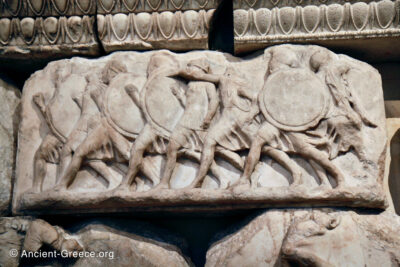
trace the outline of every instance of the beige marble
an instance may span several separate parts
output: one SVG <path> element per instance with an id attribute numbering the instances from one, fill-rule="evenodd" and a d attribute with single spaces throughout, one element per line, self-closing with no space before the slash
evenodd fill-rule
<path id="1" fill-rule="evenodd" d="M 30 59 L 45 60 L 76 55 L 90 55 L 92 56 L 99 55 L 99 45 L 96 38 L 97 38 L 94 27 L 95 23 L 95 16 L 83 15 L 85 16 L 68 16 L 28 17 L 0 18 L 0 59 L 7 64 L 11 64 L 7 60 L 13 59 L 16 60 L 26 59 L 28 54 Z"/>
<path id="2" fill-rule="evenodd" d="M 246 52 L 260 49 L 274 44 L 291 42 L 304 43 L 310 42 L 338 49 L 344 49 L 357 52 L 366 59 L 371 60 L 400 58 L 398 51 L 400 30 L 399 23 L 400 15 L 399 8 L 400 2 L 388 0 L 377 1 L 279 1 L 257 0 L 253 1 L 241 0 L 234 0 L 234 19 L 235 49 L 236 53 Z"/>
<path id="3" fill-rule="evenodd" d="M 241 59 L 217 52 L 191 52 L 184 54 L 175 54 L 167 51 L 115 53 L 107 57 L 91 60 L 80 58 L 53 62 L 30 78 L 24 86 L 22 120 L 19 135 L 19 147 L 14 212 L 46 211 L 46 205 L 75 212 L 71 207 L 81 207 L 85 210 L 118 211 L 120 205 L 125 208 L 159 208 L 176 204 L 188 206 L 228 203 L 232 205 L 281 206 L 287 203 L 379 207 L 385 207 L 385 199 L 382 191 L 386 141 L 386 131 L 380 74 L 371 66 L 343 55 L 337 55 L 322 47 L 285 45 L 267 49 L 260 53 Z"/>
<path id="4" fill-rule="evenodd" d="M 387 118 L 388 139 L 387 158 L 386 164 L 385 177 L 385 190 L 387 194 L 391 196 L 392 201 L 390 201 L 390 205 L 391 209 L 395 211 L 399 214 L 400 212 L 400 171 L 399 167 L 400 159 L 400 118 Z"/>
<path id="5" fill-rule="evenodd" d="M 15 177 L 15 161 L 17 149 L 17 138 L 18 126 L 20 122 L 20 101 L 21 93 L 15 86 L 0 77 L 0 215 L 5 215 L 9 213 L 12 194 L 12 184 Z"/>
<path id="6" fill-rule="evenodd" d="M 214 243 L 207 252 L 206 267 L 217 266 L 323 266 L 397 266 L 400 259 L 400 241 L 398 233 L 400 229 L 400 218 L 391 212 L 385 212 L 378 215 L 368 215 L 351 211 L 315 210 L 270 210 L 260 215 L 239 230 Z"/>
<path id="7" fill-rule="evenodd" d="M 193 266 L 189 259 L 185 258 L 179 249 L 173 245 L 137 235 L 99 223 L 91 223 L 71 233 L 58 226 L 51 225 L 44 220 L 25 217 L 7 217 L 0 219 L 0 264 L 7 267 L 18 266 L 19 262 L 24 263 L 34 262 L 41 263 L 46 262 L 56 266 L 67 259 L 71 260 L 68 266 L 146 266 Z M 43 249 L 46 244 L 47 250 Z M 53 253 L 46 255 L 43 253 Z"/>

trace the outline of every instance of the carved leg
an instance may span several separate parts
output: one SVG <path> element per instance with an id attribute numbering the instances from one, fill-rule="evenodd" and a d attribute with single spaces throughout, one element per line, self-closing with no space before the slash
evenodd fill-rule
<path id="1" fill-rule="evenodd" d="M 220 168 L 216 163 L 214 159 L 210 167 L 210 169 L 211 173 L 216 177 L 219 183 L 219 189 L 226 189 L 228 186 L 228 182 L 224 179 L 224 175 L 221 173 Z M 188 150 L 184 150 L 184 155 L 193 159 L 200 163 L 201 161 L 201 154 L 197 152 Z"/>
<path id="2" fill-rule="evenodd" d="M 235 152 L 225 149 L 221 147 L 217 147 L 215 153 L 220 156 L 227 160 L 230 163 L 236 168 L 242 171 L 244 170 L 244 164 L 245 166 L 243 159 Z"/>
<path id="3" fill-rule="evenodd" d="M 73 153 L 71 146 L 67 143 L 63 148 L 61 151 L 60 156 L 60 164 L 57 173 L 57 178 L 56 183 L 58 183 L 59 179 L 63 176 L 67 168 L 71 162 L 72 158 L 72 151 Z"/>
<path id="4" fill-rule="evenodd" d="M 74 180 L 78 172 L 81 167 L 83 161 L 89 153 L 93 152 L 100 149 L 104 143 L 108 141 L 109 139 L 107 134 L 107 130 L 103 127 L 99 126 L 94 130 L 91 133 L 76 150 L 69 165 L 64 174 L 57 185 L 54 189 L 56 191 L 67 188 Z"/>
<path id="5" fill-rule="evenodd" d="M 91 161 L 87 162 L 87 165 L 97 172 L 108 184 L 107 188 L 108 187 L 110 182 L 110 178 L 114 176 L 107 165 L 107 164 L 102 161 L 98 160 L 94 160 L 96 161 Z M 118 179 L 114 177 L 114 180 Z"/>
<path id="6" fill-rule="evenodd" d="M 47 172 L 47 163 L 43 157 L 42 158 L 41 149 L 40 147 L 36 152 L 34 158 L 34 170 L 33 185 L 30 191 L 30 192 L 34 193 L 38 193 L 42 191 L 43 182 Z"/>
<path id="7" fill-rule="evenodd" d="M 203 146 L 203 150 L 201 160 L 201 162 L 198 173 L 196 177 L 192 183 L 187 187 L 189 188 L 194 188 L 200 185 L 204 179 L 213 162 L 214 158 L 215 149 L 216 145 L 216 141 L 212 138 L 206 138 L 206 140 Z"/>
<path id="8" fill-rule="evenodd" d="M 249 187 L 250 185 L 250 177 L 253 172 L 256 165 L 259 161 L 261 153 L 261 150 L 263 146 L 266 142 L 263 138 L 257 135 L 252 142 L 248 156 L 246 160 L 244 171 L 242 175 L 238 181 L 234 184 L 233 185 L 234 187 L 243 186 Z"/>
<path id="9" fill-rule="evenodd" d="M 155 187 L 155 189 L 168 189 L 169 187 L 170 178 L 171 178 L 174 168 L 176 164 L 178 153 L 178 151 L 181 145 L 175 140 L 171 139 L 168 145 L 167 152 L 167 160 L 162 178 L 161 179 L 160 184 Z"/>
<path id="10" fill-rule="evenodd" d="M 309 144 L 303 143 L 299 148 L 299 153 L 304 156 L 315 161 L 315 162 L 319 164 L 330 173 L 336 179 L 337 183 L 337 188 L 341 187 L 344 181 L 344 179 L 343 175 L 339 169 L 329 160 L 329 158 L 324 152 L 320 151 Z"/>
<path id="11" fill-rule="evenodd" d="M 310 164 L 317 175 L 320 181 L 320 186 L 330 186 L 330 183 L 325 171 L 320 165 L 313 160 L 309 160 Z"/>
<path id="12" fill-rule="evenodd" d="M 122 181 L 118 188 L 121 189 L 128 189 L 130 185 L 132 185 L 137 174 L 141 168 L 143 161 L 143 155 L 146 149 L 151 145 L 153 141 L 156 137 L 156 135 L 150 125 L 146 125 L 140 134 L 135 141 L 132 147 L 131 152 L 131 158 L 129 162 L 129 167 L 127 175 Z"/>
<path id="13" fill-rule="evenodd" d="M 151 181 L 154 187 L 159 181 L 159 178 L 160 176 L 158 172 L 158 169 L 152 161 L 145 158 L 144 157 L 142 165 L 141 170 L 145 177 Z M 137 176 L 136 178 L 138 178 Z M 135 180 L 136 182 L 136 179 Z"/>
<path id="14" fill-rule="evenodd" d="M 78 122 L 76 127 L 68 137 L 67 141 L 64 145 L 62 151 L 61 149 L 60 158 L 60 163 L 57 174 L 57 179 L 58 179 L 63 176 L 72 159 L 72 156 L 74 151 L 85 139 L 88 135 L 87 133 L 79 129 L 82 128 L 82 125 L 86 126 L 88 122 L 87 123 L 87 119 L 83 119 L 81 118 Z"/>
<path id="15" fill-rule="evenodd" d="M 62 144 L 57 138 L 52 135 L 47 135 L 36 152 L 34 158 L 34 172 L 33 183 L 32 188 L 28 191 L 34 193 L 38 193 L 42 191 L 43 184 L 45 177 L 47 173 L 47 162 L 55 163 L 59 163 L 59 155 L 62 145 Z"/>
<path id="16" fill-rule="evenodd" d="M 301 170 L 299 166 L 284 152 L 280 150 L 269 147 L 265 150 L 263 148 L 263 152 L 265 151 L 269 156 L 274 159 L 281 165 L 290 172 L 291 172 L 293 178 L 293 182 L 290 186 L 295 186 L 301 184 L 302 171 Z"/>

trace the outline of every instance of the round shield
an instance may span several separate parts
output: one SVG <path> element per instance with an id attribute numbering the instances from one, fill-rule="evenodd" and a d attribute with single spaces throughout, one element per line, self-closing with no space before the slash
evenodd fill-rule
<path id="1" fill-rule="evenodd" d="M 120 133 L 127 137 L 134 138 L 138 135 L 143 128 L 145 123 L 141 110 L 126 92 L 124 87 L 129 84 L 133 85 L 140 91 L 145 83 L 146 79 L 145 77 L 134 76 L 132 73 L 123 73 L 115 77 L 110 84 L 105 93 L 104 105 L 105 109 L 104 112 L 109 124 Z"/>
<path id="2" fill-rule="evenodd" d="M 307 69 L 293 69 L 276 72 L 272 74 L 267 80 L 259 97 L 260 108 L 263 114 L 270 123 L 281 129 L 288 131 L 302 131 L 310 128 L 316 126 L 321 119 L 326 115 L 329 107 L 329 99 L 328 90 L 325 84 L 314 73 Z"/>
<path id="3" fill-rule="evenodd" d="M 179 121 L 184 111 L 184 109 L 177 98 L 173 93 L 173 90 L 183 90 L 184 93 L 187 87 L 184 83 L 172 78 L 160 76 L 147 83 L 147 85 L 144 89 L 144 105 L 143 110 L 148 121 L 151 122 L 153 127 L 158 130 L 158 134 L 168 137 Z"/>

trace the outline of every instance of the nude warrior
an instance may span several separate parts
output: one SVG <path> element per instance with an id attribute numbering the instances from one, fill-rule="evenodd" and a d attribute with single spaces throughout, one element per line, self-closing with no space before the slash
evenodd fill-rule
<path id="1" fill-rule="evenodd" d="M 73 182 L 85 159 L 100 165 L 106 166 L 103 161 L 114 160 L 125 162 L 129 160 L 130 156 L 129 152 L 132 142 L 126 138 L 110 125 L 105 117 L 101 116 L 97 122 L 97 126 L 90 132 L 83 141 L 76 149 L 69 164 L 66 168 L 59 182 L 53 190 L 60 190 L 65 189 Z M 107 85 L 118 75 L 127 71 L 124 65 L 116 61 L 110 61 L 105 67 L 102 72 L 103 83 Z M 102 96 L 103 90 L 93 90 L 90 95 L 96 103 L 100 110 L 104 110 Z M 152 180 L 156 179 L 150 165 L 146 163 L 143 169 L 144 173 Z M 108 170 L 103 171 L 104 175 L 110 175 Z M 93 159 L 98 159 L 97 161 L 93 161 Z"/>
<path id="2" fill-rule="evenodd" d="M 200 151 L 205 134 L 205 131 L 209 126 L 217 110 L 219 103 L 218 95 L 214 84 L 207 82 L 192 81 L 188 83 L 188 88 L 185 95 L 180 94 L 181 91 L 174 90 L 174 93 L 185 108 L 185 110 L 178 124 L 174 129 L 169 141 L 167 152 L 167 161 L 160 184 L 155 188 L 169 188 L 169 181 L 176 163 L 178 151 L 181 147 L 188 148 L 194 150 Z M 188 68 L 194 68 L 205 73 L 209 73 L 209 63 L 204 59 L 197 59 L 188 63 Z M 202 114 L 201 110 L 203 106 L 208 106 L 207 114 Z M 216 174 L 219 170 L 215 163 L 214 164 L 213 173 Z M 219 176 L 220 187 L 221 189 L 222 178 L 221 173 Z M 205 91 L 208 101 L 202 97 Z"/>

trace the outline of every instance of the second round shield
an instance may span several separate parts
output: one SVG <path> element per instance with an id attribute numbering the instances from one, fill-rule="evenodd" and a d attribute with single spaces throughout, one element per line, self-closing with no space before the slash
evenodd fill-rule
<path id="1" fill-rule="evenodd" d="M 268 121 L 280 129 L 288 131 L 302 131 L 310 128 L 316 126 L 321 119 L 325 116 L 329 105 L 329 99 L 328 90 L 325 84 L 314 73 L 307 69 L 292 69 L 277 72 L 272 74 L 265 83 L 259 99 L 260 108 Z"/>

